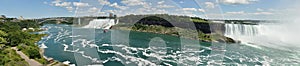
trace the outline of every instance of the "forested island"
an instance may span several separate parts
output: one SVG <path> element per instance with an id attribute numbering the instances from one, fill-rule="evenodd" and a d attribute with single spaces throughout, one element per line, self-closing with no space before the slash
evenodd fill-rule
<path id="1" fill-rule="evenodd" d="M 209 20 L 200 18 L 198 17 L 180 16 L 164 14 L 154 14 L 152 15 L 130 15 L 119 17 L 119 24 L 113 26 L 113 29 L 125 30 L 129 30 L 143 32 L 147 32 L 163 34 L 171 35 L 181 37 L 190 39 L 194 39 L 203 41 L 208 42 L 218 42 L 235 43 L 235 41 L 233 39 L 226 37 L 223 35 L 224 31 L 224 23 L 215 23 Z"/>

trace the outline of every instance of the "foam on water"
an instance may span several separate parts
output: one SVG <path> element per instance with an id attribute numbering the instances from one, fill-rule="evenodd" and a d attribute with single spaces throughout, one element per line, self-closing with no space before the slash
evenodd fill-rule
<path id="1" fill-rule="evenodd" d="M 69 65 L 70 63 L 70 61 L 64 61 L 63 64 Z"/>
<path id="2" fill-rule="evenodd" d="M 43 48 L 48 48 L 43 42 L 40 46 L 39 44 L 39 47 L 45 49 Z"/>
<path id="3" fill-rule="evenodd" d="M 116 58 L 115 59 L 122 62 L 123 63 L 135 63 L 139 65 L 156 65 L 156 64 L 150 61 L 146 60 L 145 59 L 132 56 L 129 55 L 133 54 L 137 54 L 136 53 L 132 53 L 130 50 L 137 51 L 141 50 L 144 51 L 149 50 L 149 48 L 138 48 L 130 47 L 123 45 L 115 45 L 103 44 L 101 45 L 105 45 L 101 47 L 103 47 L 112 46 L 121 48 L 125 50 L 127 54 L 122 53 L 117 51 L 109 50 L 101 50 L 100 51 L 99 46 L 95 46 L 94 44 L 90 44 L 90 45 L 94 46 L 90 48 L 97 48 L 98 52 L 104 53 L 108 54 L 106 53 L 112 53 L 116 54 L 121 57 L 124 58 L 125 58 L 126 62 L 125 61 L 121 61 L 121 59 L 114 57 L 112 58 Z M 172 60 L 167 60 L 163 58 L 176 58 L 179 56 L 173 55 L 163 55 L 159 53 L 154 53 L 148 54 L 144 52 L 142 52 L 145 56 L 154 58 L 159 59 L 166 61 L 172 62 L 176 63 L 176 61 Z M 65 46 L 64 49 L 66 51 L 78 53 L 82 54 L 83 57 L 88 58 L 94 61 L 99 61 L 101 60 L 96 60 L 96 58 L 93 58 L 89 56 L 84 55 L 84 51 L 77 51 L 67 50 L 68 46 L 66 44 L 62 44 Z M 183 61 L 185 60 L 196 61 L 196 59 L 183 59 Z M 109 60 L 106 60 L 101 63 L 105 63 Z M 184 51 L 187 52 L 193 52 L 191 51 Z M 176 52 L 179 53 L 183 53 L 181 52 Z M 200 51 L 196 51 L 194 52 L 198 52 Z M 194 57 L 197 58 L 197 56 Z M 131 62 L 128 62 L 129 61 Z"/>

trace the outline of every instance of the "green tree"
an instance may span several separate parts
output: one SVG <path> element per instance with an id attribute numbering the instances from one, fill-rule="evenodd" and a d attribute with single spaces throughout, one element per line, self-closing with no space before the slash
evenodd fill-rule
<path id="1" fill-rule="evenodd" d="M 29 46 L 30 47 L 26 47 L 29 48 L 24 52 L 29 53 L 26 55 L 28 55 L 30 59 L 41 58 L 41 56 L 39 52 L 39 48 L 37 48 Z"/>
<path id="2" fill-rule="evenodd" d="M 10 44 L 9 42 L 10 46 L 17 46 L 19 44 L 28 43 L 28 39 L 30 38 L 30 34 L 28 33 L 27 33 L 20 31 L 17 31 L 13 32 L 9 32 L 8 35 L 9 40 Z"/>
<path id="3" fill-rule="evenodd" d="M 0 44 L 4 44 L 7 43 L 5 36 L 6 37 L 7 37 L 7 33 L 3 31 L 0 30 Z M 0 47 L 1 49 L 1 45 Z"/>
<path id="4" fill-rule="evenodd" d="M 3 31 L 0 30 L 0 50 L 4 49 L 5 45 L 7 42 L 5 37 L 7 37 L 7 33 Z"/>

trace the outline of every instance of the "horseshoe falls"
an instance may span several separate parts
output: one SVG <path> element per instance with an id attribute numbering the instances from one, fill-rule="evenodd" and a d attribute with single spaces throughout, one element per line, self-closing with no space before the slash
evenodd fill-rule
<path id="1" fill-rule="evenodd" d="M 296 24 L 292 22 L 293 23 L 264 23 L 256 25 L 237 24 L 225 24 L 225 28 L 226 28 L 225 32 L 225 36 L 230 37 L 242 43 L 242 44 L 246 44 L 254 46 L 264 46 L 278 48 L 282 49 L 293 48 L 295 49 L 299 47 L 299 42 L 296 37 L 298 36 L 299 30 L 300 28 L 296 26 Z"/>
<path id="2" fill-rule="evenodd" d="M 236 40 L 246 42 L 250 40 L 253 40 L 253 37 L 259 35 L 260 33 L 259 34 L 260 25 L 253 25 L 237 24 L 225 24 L 225 28 L 226 28 L 225 32 L 225 36 L 232 38 Z"/>

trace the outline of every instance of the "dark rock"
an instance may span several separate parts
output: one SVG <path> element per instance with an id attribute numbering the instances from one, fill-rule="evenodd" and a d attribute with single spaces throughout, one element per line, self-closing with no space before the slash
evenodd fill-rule
<path id="1" fill-rule="evenodd" d="M 225 37 L 226 43 L 235 43 L 237 42 L 233 39 L 228 37 Z"/>

